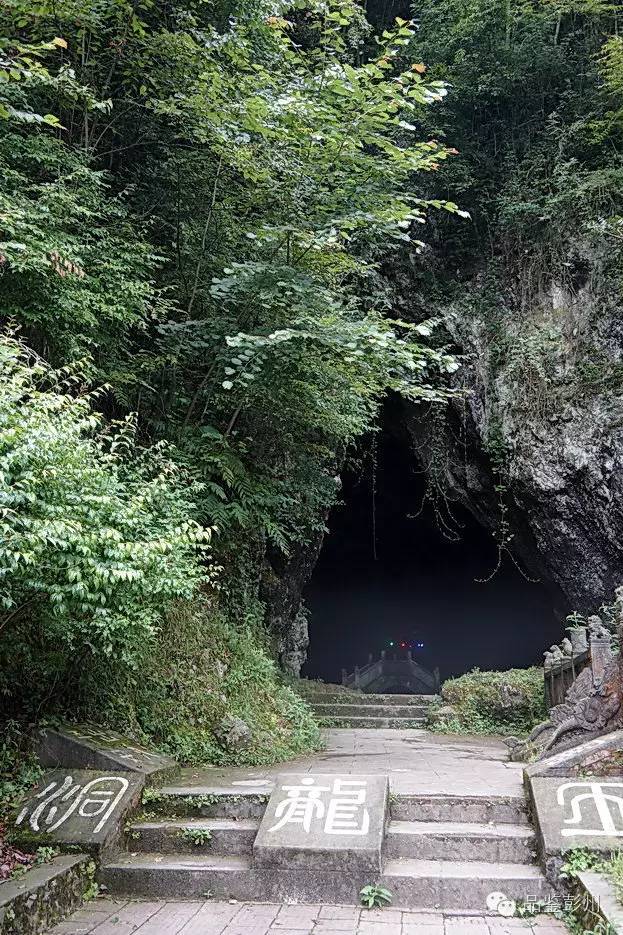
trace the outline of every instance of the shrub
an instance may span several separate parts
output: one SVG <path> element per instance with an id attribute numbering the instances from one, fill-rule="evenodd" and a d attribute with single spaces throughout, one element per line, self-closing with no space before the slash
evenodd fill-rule
<path id="1" fill-rule="evenodd" d="M 513 669 L 501 672 L 473 670 L 459 677 L 447 680 L 442 686 L 442 697 L 445 704 L 455 708 L 455 716 L 444 719 L 437 727 L 442 730 L 478 733 L 522 734 L 528 732 L 546 716 L 542 669 L 534 667 L 525 669 Z"/>
<path id="2" fill-rule="evenodd" d="M 211 534 L 193 519 L 196 484 L 174 463 L 172 449 L 160 444 L 146 449 L 137 444 L 132 420 L 104 429 L 90 398 L 79 393 L 79 382 L 66 371 L 58 374 L 9 335 L 0 336 L 0 365 L 4 376 L 0 389 L 0 686 L 3 719 L 35 720 L 43 715 L 97 721 L 153 743 L 189 763 L 261 763 L 279 760 L 311 749 L 319 744 L 319 731 L 307 706 L 293 691 L 283 685 L 269 656 L 258 603 L 243 616 L 219 608 L 217 592 L 209 586 L 219 570 L 199 560 Z M 241 718 L 249 728 L 248 744 L 235 750 L 218 733 L 227 716 Z"/>
<path id="3" fill-rule="evenodd" d="M 159 633 L 146 643 L 137 671 L 120 671 L 112 659 L 99 661 L 96 670 L 84 674 L 84 695 L 77 707 L 85 718 L 95 711 L 99 721 L 148 742 L 190 764 L 258 765 L 275 762 L 318 748 L 320 744 L 320 731 L 307 704 L 284 682 L 271 658 L 260 622 L 261 606 L 241 621 L 234 620 L 211 598 L 191 602 L 177 602 L 168 610 Z M 250 740 L 244 745 L 228 747 L 221 730 L 224 719 L 241 718 L 249 728 Z"/>
<path id="4" fill-rule="evenodd" d="M 192 519 L 194 488 L 180 474 L 164 445 L 141 449 L 136 443 L 131 419 L 105 433 L 88 397 L 78 393 L 78 380 L 67 373 L 57 373 L 8 335 L 0 336 L 0 503 L 0 671 L 5 675 L 0 684 L 10 706 L 19 710 L 25 699 L 42 694 L 55 680 L 67 691 L 71 687 L 58 680 L 66 665 L 58 662 L 73 656 L 75 674 L 94 656 L 114 657 L 117 666 L 135 666 L 144 643 L 158 628 L 163 607 L 174 598 L 191 597 L 207 576 L 196 551 L 206 545 L 210 533 Z"/>

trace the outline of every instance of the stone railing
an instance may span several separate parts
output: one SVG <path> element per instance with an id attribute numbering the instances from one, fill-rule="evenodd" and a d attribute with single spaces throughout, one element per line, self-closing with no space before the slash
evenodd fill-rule
<path id="1" fill-rule="evenodd" d="M 544 675 L 545 698 L 548 709 L 563 703 L 567 692 L 582 670 L 589 666 L 592 666 L 594 682 L 600 678 L 607 663 L 611 658 L 611 643 L 610 634 L 602 627 L 599 618 L 594 617 L 589 619 L 589 627 L 576 627 L 570 630 L 570 638 L 563 640 L 560 646 L 552 646 L 545 654 Z"/>
<path id="2" fill-rule="evenodd" d="M 439 670 L 435 669 L 433 673 L 429 672 L 412 658 L 412 653 L 408 651 L 405 658 L 388 657 L 386 651 L 382 651 L 379 658 L 375 660 L 370 653 L 367 664 L 361 667 L 355 666 L 354 673 L 348 674 L 344 668 L 342 672 L 342 685 L 362 691 L 382 691 L 384 683 L 388 686 L 402 685 L 407 689 L 420 693 L 436 694 L 439 690 L 440 684 Z"/>

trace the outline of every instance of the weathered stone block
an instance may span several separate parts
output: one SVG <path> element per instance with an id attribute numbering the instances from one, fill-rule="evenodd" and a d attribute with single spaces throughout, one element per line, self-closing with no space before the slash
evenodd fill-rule
<path id="1" fill-rule="evenodd" d="M 388 807 L 388 780 L 386 776 L 300 774 L 284 774 L 278 778 L 256 837 L 253 851 L 255 864 L 283 867 L 299 866 L 326 870 L 332 867 L 343 871 L 364 869 L 379 872 L 381 868 L 381 853 Z"/>
<path id="2" fill-rule="evenodd" d="M 82 725 L 67 725 L 57 729 L 48 728 L 41 731 L 38 756 L 42 764 L 51 768 L 62 767 L 73 769 L 121 770 L 125 772 L 136 772 L 148 778 L 156 774 L 171 774 L 177 770 L 177 764 L 174 758 L 146 748 L 135 743 L 117 732 L 89 724 Z"/>
<path id="3" fill-rule="evenodd" d="M 529 781 L 541 851 L 546 861 L 553 856 L 578 847 L 583 847 L 602 852 L 609 852 L 620 847 L 623 839 L 623 779 L 584 779 L 573 777 L 533 777 Z"/>
<path id="4" fill-rule="evenodd" d="M 64 918 L 82 903 L 84 893 L 89 883 L 88 866 L 92 864 L 86 854 L 57 856 L 50 863 L 28 870 L 20 879 L 5 881 L 0 888 L 0 935 L 37 935 Z"/>
<path id="5" fill-rule="evenodd" d="M 124 772 L 104 773 L 88 770 L 58 770 L 47 774 L 18 810 L 11 831 L 11 839 L 41 843 L 59 843 L 77 845 L 86 850 L 95 851 L 113 842 L 118 835 L 125 815 L 138 803 L 145 780 L 140 774 Z"/>
<path id="6" fill-rule="evenodd" d="M 623 730 L 617 730 L 596 738 L 586 741 L 537 761 L 526 767 L 524 774 L 528 779 L 539 776 L 562 776 L 585 775 L 595 771 L 602 775 L 608 772 L 621 772 L 621 758 L 623 754 Z"/>

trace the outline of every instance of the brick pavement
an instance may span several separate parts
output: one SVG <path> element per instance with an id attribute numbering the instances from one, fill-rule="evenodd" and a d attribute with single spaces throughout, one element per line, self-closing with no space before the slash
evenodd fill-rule
<path id="1" fill-rule="evenodd" d="M 48 935 L 166 935 L 521 935 L 563 935 L 568 931 L 564 923 L 548 916 L 541 916 L 528 921 L 488 916 L 392 909 L 368 910 L 345 906 L 257 904 L 204 901 L 123 901 L 100 897 L 49 931 Z"/>

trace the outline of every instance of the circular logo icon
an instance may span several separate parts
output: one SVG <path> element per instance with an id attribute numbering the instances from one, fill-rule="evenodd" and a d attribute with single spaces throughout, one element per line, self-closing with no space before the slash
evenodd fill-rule
<path id="1" fill-rule="evenodd" d="M 502 892 L 491 892 L 487 897 L 486 901 L 486 905 L 489 910 L 493 912 L 498 911 L 498 908 L 501 902 L 506 900 L 506 895 Z"/>
<path id="2" fill-rule="evenodd" d="M 508 918 L 514 916 L 516 912 L 516 904 L 515 900 L 508 898 L 504 892 L 496 891 L 491 893 L 487 896 L 486 903 L 487 909 L 492 912 L 496 912 L 500 915 Z"/>
<path id="3" fill-rule="evenodd" d="M 514 916 L 516 912 L 516 901 L 510 898 L 505 898 L 500 901 L 498 905 L 497 910 L 500 915 L 504 917 L 509 918 Z"/>

